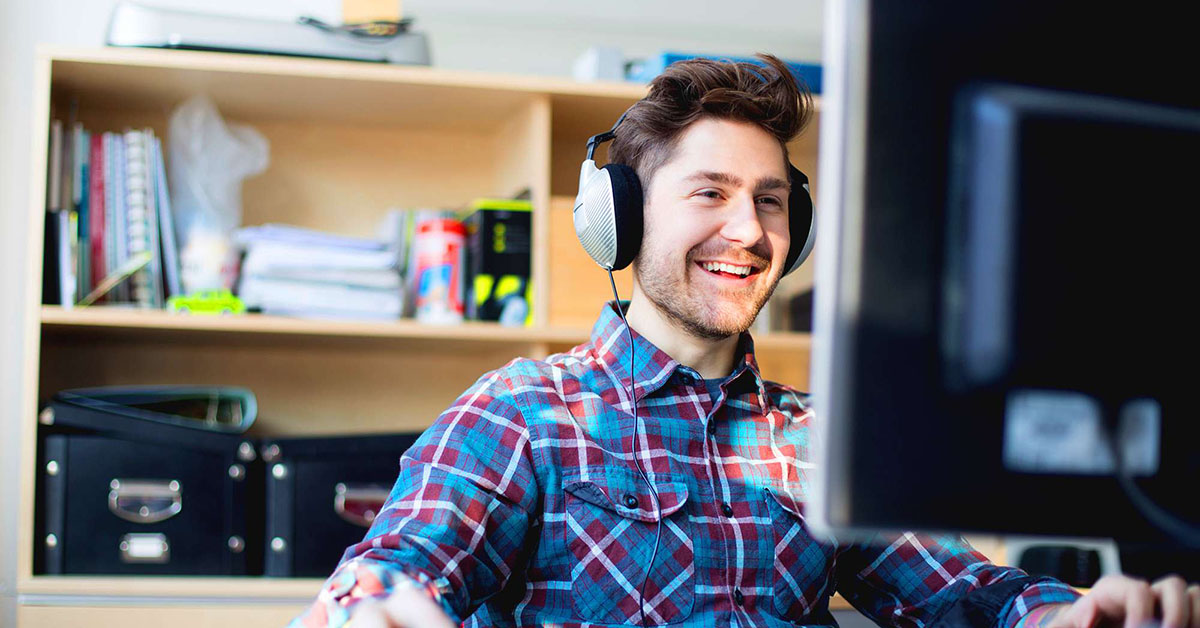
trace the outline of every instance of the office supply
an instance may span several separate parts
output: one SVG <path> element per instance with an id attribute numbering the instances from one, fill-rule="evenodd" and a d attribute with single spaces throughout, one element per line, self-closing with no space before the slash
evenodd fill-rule
<path id="1" fill-rule="evenodd" d="M 146 418 L 163 413 L 113 402 L 120 394 L 94 393 L 57 395 L 41 414 L 38 488 L 40 509 L 36 571 L 48 574 L 111 574 L 242 575 L 255 566 L 261 530 L 252 512 L 258 468 L 252 464 L 256 456 L 253 444 L 236 434 L 185 428 L 179 423 Z M 124 400 L 136 403 L 134 393 Z"/>
<path id="2" fill-rule="evenodd" d="M 185 11 L 122 2 L 115 7 L 109 25 L 106 41 L 110 46 L 188 49 L 314 57 L 415 65 L 430 65 L 430 59 L 427 38 L 423 33 L 400 30 L 390 37 L 369 38 L 328 32 L 303 23 Z"/>
<path id="3" fill-rule="evenodd" d="M 144 428 L 146 423 L 169 425 L 212 432 L 239 434 L 246 432 L 257 418 L 257 399 L 250 390 L 238 387 L 166 386 L 112 386 L 106 387 L 61 390 L 54 397 L 59 404 L 107 413 L 103 425 L 108 430 L 123 430 L 135 433 Z"/>
<path id="4" fill-rule="evenodd" d="M 267 439 L 260 446 L 266 466 L 266 552 L 263 575 L 278 577 L 325 577 L 334 569 L 346 547 L 362 541 L 367 529 L 384 504 L 398 473 L 400 457 L 415 441 L 419 433 Z"/>

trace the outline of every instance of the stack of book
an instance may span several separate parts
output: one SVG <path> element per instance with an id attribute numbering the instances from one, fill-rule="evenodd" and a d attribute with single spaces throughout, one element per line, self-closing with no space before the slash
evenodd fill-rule
<path id="1" fill-rule="evenodd" d="M 390 241 L 342 236 L 285 225 L 265 225 L 240 229 L 234 238 L 245 251 L 237 294 L 248 307 L 269 314 L 314 318 L 359 319 L 394 319 L 401 316 L 404 304 L 399 253 L 394 243 Z"/>
<path id="2" fill-rule="evenodd" d="M 109 304 L 125 304 L 147 308 L 162 308 L 166 299 L 180 292 L 178 255 L 163 158 L 162 143 L 151 129 L 133 129 L 122 132 L 91 133 L 80 124 L 53 120 L 50 131 L 46 234 L 46 263 L 43 302 L 68 307 L 102 298 Z"/>

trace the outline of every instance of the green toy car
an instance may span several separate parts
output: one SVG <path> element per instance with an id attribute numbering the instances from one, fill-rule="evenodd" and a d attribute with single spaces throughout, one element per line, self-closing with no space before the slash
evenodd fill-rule
<path id="1" fill-rule="evenodd" d="M 172 312 L 181 313 L 204 314 L 242 314 L 246 312 L 246 307 L 243 301 L 227 290 L 215 290 L 171 297 L 167 300 L 167 309 Z"/>

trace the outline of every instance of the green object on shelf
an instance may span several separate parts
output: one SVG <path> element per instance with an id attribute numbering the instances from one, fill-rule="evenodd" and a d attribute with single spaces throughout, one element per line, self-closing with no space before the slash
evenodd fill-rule
<path id="1" fill-rule="evenodd" d="M 244 302 L 227 290 L 217 290 L 170 297 L 167 302 L 167 309 L 172 312 L 202 314 L 243 314 L 247 310 Z"/>

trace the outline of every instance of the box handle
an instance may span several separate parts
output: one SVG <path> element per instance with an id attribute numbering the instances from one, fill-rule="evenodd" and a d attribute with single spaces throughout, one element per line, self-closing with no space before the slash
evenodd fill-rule
<path id="1" fill-rule="evenodd" d="M 108 497 L 109 510 L 118 517 L 124 520 L 141 524 L 159 523 L 176 515 L 182 510 L 181 484 L 176 480 L 145 480 L 113 479 L 110 483 L 110 491 Z"/>
<path id="2" fill-rule="evenodd" d="M 387 487 L 375 484 L 338 483 L 335 487 L 334 508 L 339 517 L 348 522 L 363 527 L 369 527 L 386 502 L 390 492 Z"/>

